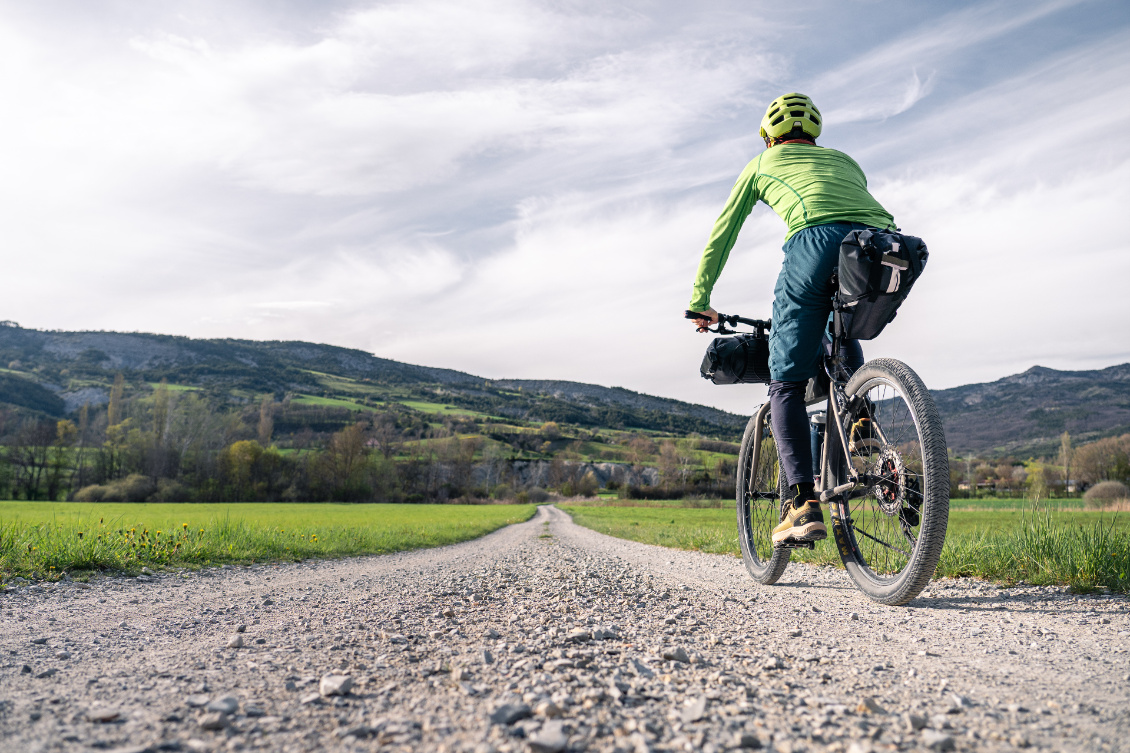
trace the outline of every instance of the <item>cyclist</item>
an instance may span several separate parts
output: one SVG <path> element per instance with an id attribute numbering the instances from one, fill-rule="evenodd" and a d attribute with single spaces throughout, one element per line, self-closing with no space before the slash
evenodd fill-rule
<path id="1" fill-rule="evenodd" d="M 710 306 L 710 296 L 745 219 L 759 200 L 765 202 L 789 226 L 783 247 L 784 261 L 775 286 L 769 347 L 771 421 L 788 487 L 784 520 L 772 531 L 775 545 L 791 540 L 806 542 L 826 538 L 827 532 L 814 488 L 813 457 L 804 396 L 808 380 L 817 374 L 824 349 L 831 346 L 826 334 L 834 291 L 830 281 L 844 236 L 855 228 L 893 228 L 893 217 L 868 192 L 866 178 L 858 164 L 844 153 L 815 145 L 822 131 L 822 116 L 808 96 L 790 92 L 772 101 L 761 122 L 760 133 L 766 147 L 741 173 L 710 236 L 698 268 L 688 310 L 703 315 L 693 320 L 700 332 L 717 321 L 717 312 Z M 843 354 L 849 370 L 857 369 L 864 361 L 857 341 L 849 341 Z"/>

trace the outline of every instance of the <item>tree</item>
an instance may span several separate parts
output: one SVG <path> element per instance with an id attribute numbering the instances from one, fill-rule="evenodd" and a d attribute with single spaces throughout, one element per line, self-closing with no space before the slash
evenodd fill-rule
<path id="1" fill-rule="evenodd" d="M 1119 437 L 1110 437 L 1079 447 L 1073 454 L 1073 464 L 1076 469 L 1077 478 L 1091 484 L 1107 480 L 1130 481 L 1130 434 L 1125 434 Z"/>
<path id="2" fill-rule="evenodd" d="M 274 403 L 272 395 L 266 395 L 261 402 L 258 429 L 258 442 L 264 447 L 269 447 L 274 429 Z"/>
<path id="3" fill-rule="evenodd" d="M 120 423 L 122 419 L 122 402 L 124 387 L 124 379 L 123 375 L 120 371 L 116 376 L 111 390 L 107 413 L 109 426 L 114 426 Z"/>
<path id="4" fill-rule="evenodd" d="M 1063 467 L 1064 491 L 1066 493 L 1072 480 L 1071 472 L 1071 468 L 1073 457 L 1073 452 L 1071 440 L 1069 432 L 1065 431 L 1061 437 L 1061 444 L 1059 454 L 1059 464 Z"/>

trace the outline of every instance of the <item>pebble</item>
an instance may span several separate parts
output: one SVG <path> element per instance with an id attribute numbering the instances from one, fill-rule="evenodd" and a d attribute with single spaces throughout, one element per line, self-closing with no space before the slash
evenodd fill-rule
<path id="1" fill-rule="evenodd" d="M 111 707 L 98 707 L 87 711 L 86 718 L 91 722 L 104 724 L 118 720 L 121 714 L 119 709 Z"/>
<path id="2" fill-rule="evenodd" d="M 510 725 L 520 720 L 530 717 L 532 712 L 529 706 L 524 703 L 507 703 L 497 707 L 490 715 L 490 720 L 493 724 L 506 725 Z"/>
<path id="3" fill-rule="evenodd" d="M 242 636 L 237 634 L 229 638 L 226 644 L 228 648 L 237 649 L 244 647 L 244 640 Z"/>
<path id="4" fill-rule="evenodd" d="M 561 721 L 549 721 L 544 724 L 539 731 L 529 738 L 529 745 L 532 753 L 560 753 L 565 750 L 568 744 L 568 738 L 565 732 Z"/>
<path id="5" fill-rule="evenodd" d="M 219 712 L 211 712 L 203 715 L 198 719 L 198 724 L 201 729 L 208 730 L 223 730 L 231 724 L 227 714 Z"/>
<path id="6" fill-rule="evenodd" d="M 936 751 L 950 751 L 955 750 L 955 741 L 952 735 L 946 733 L 938 730 L 926 729 L 922 733 L 922 745 L 928 749 Z"/>
<path id="7" fill-rule="evenodd" d="M 353 678 L 349 675 L 329 674 L 322 677 L 319 684 L 319 694 L 324 697 L 337 696 L 343 696 L 348 694 L 353 686 Z"/>
<path id="8" fill-rule="evenodd" d="M 865 697 L 860 702 L 856 709 L 858 713 L 869 714 L 883 715 L 888 712 L 872 697 Z"/>
<path id="9" fill-rule="evenodd" d="M 705 716 L 707 707 L 707 699 L 701 696 L 691 700 L 688 700 L 681 713 L 681 719 L 684 724 L 695 722 L 701 719 Z"/>
<path id="10" fill-rule="evenodd" d="M 670 648 L 665 648 L 662 653 L 662 658 L 666 660 L 684 663 L 690 663 L 690 659 L 685 649 L 680 646 Z"/>
<path id="11" fill-rule="evenodd" d="M 206 694 L 192 694 L 185 697 L 185 704 L 194 708 L 206 706 L 211 700 L 211 696 Z"/>
<path id="12" fill-rule="evenodd" d="M 207 711 L 218 712 L 227 715 L 235 714 L 239 707 L 239 702 L 234 696 L 223 696 L 207 703 L 205 707 Z"/>

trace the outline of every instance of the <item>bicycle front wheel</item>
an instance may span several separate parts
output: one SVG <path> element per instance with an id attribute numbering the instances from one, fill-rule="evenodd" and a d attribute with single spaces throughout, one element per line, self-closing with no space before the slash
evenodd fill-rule
<path id="1" fill-rule="evenodd" d="M 857 474 L 866 474 L 875 482 L 832 503 L 833 526 L 843 564 L 856 585 L 871 599 L 887 605 L 903 605 L 917 596 L 932 578 L 940 558 L 948 524 L 949 498 L 949 464 L 942 422 L 931 395 L 916 373 L 907 365 L 892 359 L 879 359 L 866 364 L 853 375 L 845 388 L 849 407 L 845 429 L 849 442 L 847 457 Z"/>
<path id="2" fill-rule="evenodd" d="M 766 403 L 748 423 L 743 437 L 738 463 L 736 490 L 737 516 L 740 546 L 744 563 L 751 576 L 760 583 L 770 585 L 778 580 L 786 568 L 790 558 L 790 549 L 773 547 L 772 530 L 780 521 L 781 498 L 785 483 L 776 444 L 772 434 L 769 417 L 769 407 Z"/>

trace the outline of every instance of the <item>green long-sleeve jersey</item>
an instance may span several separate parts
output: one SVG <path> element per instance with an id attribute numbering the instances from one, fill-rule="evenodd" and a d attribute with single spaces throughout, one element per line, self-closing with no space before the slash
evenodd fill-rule
<path id="1" fill-rule="evenodd" d="M 861 168 L 850 156 L 838 151 L 807 144 L 787 143 L 767 149 L 748 164 L 739 177 L 721 214 L 715 224 L 701 259 L 688 309 L 701 312 L 710 306 L 710 295 L 746 218 L 759 200 L 764 201 L 788 226 L 786 241 L 804 227 L 840 222 L 855 222 L 882 228 L 893 227 L 893 217 L 868 192 L 866 178 Z"/>

